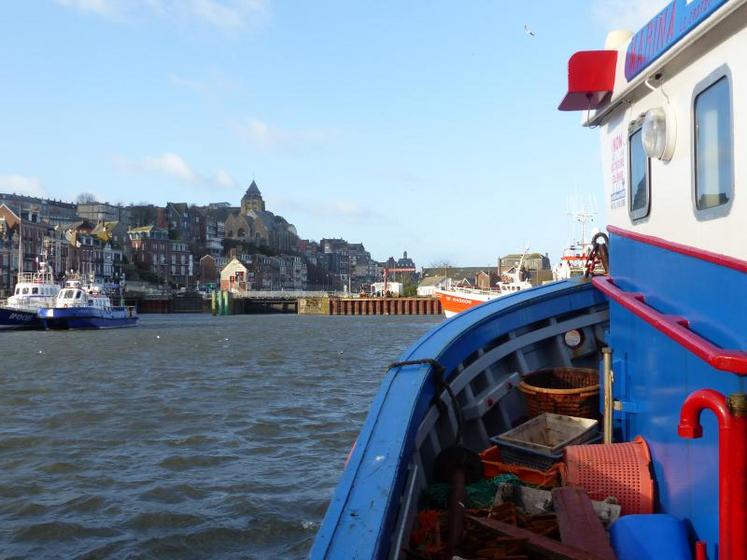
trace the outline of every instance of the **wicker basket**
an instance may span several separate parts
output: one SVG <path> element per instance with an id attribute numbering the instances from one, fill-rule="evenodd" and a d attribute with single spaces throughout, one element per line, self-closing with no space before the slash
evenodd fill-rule
<path id="1" fill-rule="evenodd" d="M 530 417 L 534 417 L 546 412 L 578 417 L 599 419 L 599 386 L 598 371 L 588 368 L 549 368 L 535 371 L 527 375 L 519 386 L 519 390 L 525 395 Z"/>

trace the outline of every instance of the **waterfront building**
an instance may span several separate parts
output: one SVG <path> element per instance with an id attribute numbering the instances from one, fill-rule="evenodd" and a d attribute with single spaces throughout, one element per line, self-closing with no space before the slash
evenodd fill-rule
<path id="1" fill-rule="evenodd" d="M 260 191 L 254 180 L 253 180 L 246 192 L 241 201 L 241 214 L 247 214 L 252 211 L 257 212 L 262 212 L 266 210 L 264 201 Z"/>
<path id="2" fill-rule="evenodd" d="M 431 276 L 421 280 L 417 288 L 416 293 L 418 297 L 434 297 L 436 289 L 449 289 L 451 286 L 451 280 L 447 276 L 440 275 L 436 276 Z"/>
<path id="3" fill-rule="evenodd" d="M 411 268 L 415 269 L 416 265 L 412 259 L 408 257 L 407 251 L 403 251 L 403 257 L 397 260 L 396 265 L 399 268 Z"/>
<path id="4" fill-rule="evenodd" d="M 219 283 L 219 278 L 218 269 L 216 265 L 216 259 L 213 255 L 207 254 L 202 257 L 199 262 L 199 280 L 202 285 L 211 285 L 209 284 Z"/>
<path id="5" fill-rule="evenodd" d="M 458 285 L 468 287 L 473 287 L 477 285 L 477 277 L 482 273 L 489 273 L 495 270 L 493 266 L 473 267 L 456 267 L 446 265 L 437 267 L 423 268 L 421 272 L 421 276 L 423 280 L 436 276 L 439 277 L 446 277 L 451 285 Z"/>
<path id="6" fill-rule="evenodd" d="M 14 212 L 23 216 L 25 220 L 33 217 L 35 221 L 48 223 L 53 226 L 58 225 L 65 226 L 78 221 L 76 205 L 59 201 L 28 196 L 6 193 L 0 193 L 0 204 L 4 204 Z"/>
<path id="7" fill-rule="evenodd" d="M 528 253 L 524 258 L 523 268 L 525 272 L 525 279 L 529 281 L 532 285 L 536 286 L 553 279 L 551 266 L 548 254 L 532 253 Z M 514 273 L 516 267 L 522 259 L 522 254 L 516 253 L 503 256 L 498 259 L 497 272 L 500 277 L 505 277 Z"/>
<path id="8" fill-rule="evenodd" d="M 285 255 L 279 256 L 280 262 L 280 283 L 281 289 L 290 290 L 303 290 L 307 288 L 308 274 L 308 269 L 304 258 L 299 256 Z"/>
<path id="9" fill-rule="evenodd" d="M 169 250 L 168 230 L 152 225 L 129 229 L 128 234 L 130 239 L 132 260 L 139 270 L 154 275 L 164 282 L 167 278 L 169 270 L 167 263 L 167 257 Z"/>
<path id="10" fill-rule="evenodd" d="M 228 262 L 220 271 L 220 289 L 224 291 L 230 291 L 235 293 L 239 293 L 249 291 L 253 289 L 253 284 L 254 276 L 252 268 L 252 263 L 246 262 L 236 257 L 232 257 Z"/>
<path id="11" fill-rule="evenodd" d="M 265 203 L 255 181 L 253 181 L 242 198 L 239 212 L 231 213 L 225 220 L 225 237 L 234 240 L 260 248 L 265 247 L 271 250 L 282 253 L 296 250 L 298 239 L 296 228 L 281 216 L 274 214 L 266 209 Z"/>
<path id="12" fill-rule="evenodd" d="M 113 205 L 108 203 L 92 202 L 86 203 L 80 203 L 76 205 L 76 213 L 78 217 L 93 222 L 117 222 L 122 223 L 125 228 L 130 224 L 130 212 L 128 208 L 121 205 Z"/>
<path id="13" fill-rule="evenodd" d="M 168 257 L 169 265 L 167 269 L 167 281 L 176 285 L 176 287 L 186 287 L 193 283 L 194 279 L 194 272 L 193 257 L 189 250 L 188 245 L 181 241 L 170 241 Z"/>
<path id="14" fill-rule="evenodd" d="M 6 296 L 14 288 L 18 272 L 19 252 L 18 233 L 20 227 L 21 234 L 21 259 L 24 272 L 35 272 L 38 268 L 38 257 L 42 254 L 44 247 L 44 241 L 55 228 L 48 223 L 40 221 L 39 214 L 29 210 L 28 205 L 23 213 L 15 212 L 4 203 L 0 207 L 0 250 L 2 254 L 0 270 L 0 288 Z M 19 225 L 23 218 L 23 223 Z"/>
<path id="15" fill-rule="evenodd" d="M 495 286 L 501 279 L 497 272 L 493 270 L 489 270 L 487 271 L 480 271 L 475 275 L 474 286 L 478 289 L 484 290 L 488 290 Z"/>
<path id="16" fill-rule="evenodd" d="M 131 205 L 127 207 L 129 214 L 129 228 L 133 228 L 146 227 L 152 225 L 162 229 L 168 229 L 168 222 L 165 209 L 161 207 L 150 204 L 142 204 L 138 205 Z"/>

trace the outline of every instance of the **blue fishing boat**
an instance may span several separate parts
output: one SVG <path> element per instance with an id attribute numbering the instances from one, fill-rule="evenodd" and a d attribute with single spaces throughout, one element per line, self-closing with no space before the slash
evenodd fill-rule
<path id="1" fill-rule="evenodd" d="M 559 109 L 583 112 L 583 125 L 601 132 L 608 239 L 596 238 L 585 277 L 558 282 L 504 296 L 460 313 L 422 338 L 389 367 L 339 481 L 310 553 L 313 559 L 451 558 L 462 553 L 465 523 L 473 523 L 461 501 L 449 498 L 447 534 L 434 550 L 416 548 L 415 537 L 423 528 L 419 514 L 426 490 L 443 478 L 444 457 L 457 448 L 465 458 L 451 463 L 451 492 L 470 479 L 471 455 L 490 448 L 497 437 L 517 427 L 527 418 L 528 397 L 519 388 L 533 372 L 564 367 L 598 371 L 602 443 L 566 447 L 564 462 L 574 448 L 597 456 L 579 468 L 597 467 L 595 484 L 610 483 L 647 503 L 639 512 L 621 508 L 622 516 L 609 527 L 612 555 L 597 555 L 582 541 L 552 543 L 524 532 L 520 537 L 531 546 L 523 558 L 655 558 L 744 560 L 747 556 L 747 329 L 743 321 L 747 313 L 747 239 L 742 228 L 747 216 L 744 188 L 747 164 L 742 154 L 747 126 L 743 105 L 747 88 L 747 0 L 673 0 L 637 33 L 611 32 L 603 50 L 577 52 L 569 60 L 567 93 Z M 614 462 L 614 451 L 626 446 L 646 446 L 639 467 Z M 507 531 L 502 541 L 519 532 L 492 520 L 477 523 Z M 607 274 L 593 274 L 609 254 Z M 635 486 L 647 476 L 653 487 Z M 554 545 L 554 556 L 541 552 Z"/>
<path id="2" fill-rule="evenodd" d="M 138 317 L 134 307 L 113 306 L 110 297 L 104 293 L 103 289 L 97 284 L 83 284 L 78 280 L 67 281 L 57 298 L 54 307 L 39 310 L 37 314 L 43 328 L 52 330 L 67 329 L 103 329 L 136 326 Z"/>

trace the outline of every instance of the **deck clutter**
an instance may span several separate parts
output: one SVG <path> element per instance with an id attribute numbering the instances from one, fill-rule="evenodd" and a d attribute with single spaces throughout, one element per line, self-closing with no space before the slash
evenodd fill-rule
<path id="1" fill-rule="evenodd" d="M 596 371 L 585 368 L 547 368 L 526 375 L 522 391 L 526 395 L 528 419 L 511 429 L 490 438 L 494 445 L 477 454 L 458 443 L 441 451 L 434 463 L 433 482 L 423 490 L 414 529 L 402 551 L 402 557 L 417 559 L 524 559 L 543 558 L 577 560 L 599 560 L 660 558 L 691 559 L 685 526 L 674 517 L 654 513 L 654 481 L 651 474 L 651 459 L 646 442 L 641 437 L 626 443 L 600 443 L 598 398 L 592 408 L 588 403 L 589 386 L 598 387 Z M 641 542 L 635 535 L 660 530 L 668 538 Z M 583 415 L 555 414 L 559 404 Z"/>

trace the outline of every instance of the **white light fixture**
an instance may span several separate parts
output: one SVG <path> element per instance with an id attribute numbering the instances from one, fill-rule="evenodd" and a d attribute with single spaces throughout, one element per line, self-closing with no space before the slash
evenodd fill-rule
<path id="1" fill-rule="evenodd" d="M 675 121 L 669 110 L 659 107 L 649 110 L 645 115 L 642 127 L 642 139 L 643 147 L 648 157 L 665 161 L 669 161 L 673 155 L 676 136 L 675 131 Z"/>

